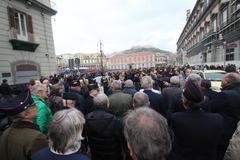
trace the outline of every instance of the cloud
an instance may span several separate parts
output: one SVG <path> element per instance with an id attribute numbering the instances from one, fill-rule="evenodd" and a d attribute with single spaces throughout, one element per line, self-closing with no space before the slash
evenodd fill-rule
<path id="1" fill-rule="evenodd" d="M 193 7 L 196 0 L 166 1 L 167 0 L 86 0 L 55 0 L 58 10 L 58 14 L 54 17 L 57 21 L 53 21 L 53 28 L 56 54 L 83 52 L 98 52 L 99 49 L 97 44 L 101 39 L 104 44 L 104 53 L 110 53 L 127 49 L 135 45 L 152 45 L 161 49 L 167 49 L 171 51 L 176 51 L 176 43 L 186 22 L 185 20 L 186 10 Z"/>

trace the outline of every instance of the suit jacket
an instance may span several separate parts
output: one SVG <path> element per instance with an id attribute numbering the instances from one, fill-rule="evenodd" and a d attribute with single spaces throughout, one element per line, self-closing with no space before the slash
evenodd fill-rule
<path id="1" fill-rule="evenodd" d="M 162 90 L 163 99 L 165 108 L 166 108 L 168 117 L 170 117 L 172 112 L 174 111 L 174 97 L 175 97 L 180 94 L 181 96 L 182 90 L 182 89 L 178 87 L 172 86 L 165 88 Z"/>
<path id="2" fill-rule="evenodd" d="M 79 92 L 73 89 L 70 89 L 70 92 L 75 94 L 76 100 L 76 108 L 80 111 L 85 115 L 86 113 L 86 102 L 84 96 Z"/>
<path id="3" fill-rule="evenodd" d="M 231 138 L 232 135 L 236 128 L 237 124 L 240 119 L 240 106 L 239 108 L 240 102 L 240 83 L 238 84 L 234 84 L 230 86 L 225 87 L 217 96 L 217 97 L 213 99 L 210 103 L 210 109 L 212 112 L 221 114 L 224 118 L 225 121 L 229 128 L 231 128 L 232 132 L 229 138 Z"/>
<path id="4" fill-rule="evenodd" d="M 51 152 L 49 148 L 46 148 L 42 149 L 33 156 L 32 160 L 90 160 L 90 158 L 89 158 L 85 155 L 80 152 L 78 152 L 70 154 L 63 155 L 52 153 L 54 152 Z"/>
<path id="5" fill-rule="evenodd" d="M 164 106 L 163 100 L 163 96 L 160 94 L 152 92 L 154 91 L 148 90 L 144 90 L 143 92 L 147 94 L 149 98 L 150 103 L 150 107 L 154 109 L 156 111 L 162 115 L 166 117 L 167 116 L 166 112 L 166 108 Z"/>
<path id="6" fill-rule="evenodd" d="M 109 97 L 110 107 L 109 107 L 110 109 L 113 113 L 115 115 L 119 117 L 125 116 L 124 115 L 128 110 L 132 109 L 132 96 L 128 94 L 124 93 L 121 91 L 114 91 Z"/>
<path id="7" fill-rule="evenodd" d="M 217 155 L 217 147 L 222 135 L 223 129 L 223 119 L 221 115 L 212 113 L 208 113 L 201 110 L 195 110 L 189 109 L 185 112 L 178 112 L 171 115 L 170 121 L 170 125 L 174 134 L 174 139 L 172 151 L 169 157 L 170 160 L 215 160 Z"/>

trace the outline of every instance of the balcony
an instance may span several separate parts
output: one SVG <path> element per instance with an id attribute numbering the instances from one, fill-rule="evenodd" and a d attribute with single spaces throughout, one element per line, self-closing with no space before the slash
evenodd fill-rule
<path id="1" fill-rule="evenodd" d="M 202 41 L 201 41 L 197 43 L 192 46 L 191 48 L 187 49 L 187 57 L 190 56 L 197 55 L 201 50 L 202 52 L 204 45 L 203 47 Z"/>
<path id="2" fill-rule="evenodd" d="M 218 39 L 218 34 L 215 32 L 213 32 L 213 29 L 211 29 L 208 34 L 207 34 L 203 40 L 203 44 L 204 46 L 208 46 L 212 44 L 212 42 Z"/>
<path id="3" fill-rule="evenodd" d="M 39 41 L 38 37 L 35 36 L 35 34 L 29 33 L 27 33 L 27 36 L 25 36 L 18 34 L 16 29 L 11 29 L 9 33 L 9 42 L 11 43 L 14 50 L 22 50 L 34 52 L 39 45 Z"/>
<path id="4" fill-rule="evenodd" d="M 227 21 L 222 23 L 220 27 L 220 30 L 223 30 L 231 26 L 232 25 L 233 25 L 238 22 L 239 22 L 240 18 L 238 14 L 235 14 L 238 12 L 235 12 L 235 13 L 231 15 L 231 17 L 227 19 Z M 238 9 L 237 11 L 239 11 Z"/>
<path id="5" fill-rule="evenodd" d="M 199 52 L 203 52 L 207 50 L 208 47 L 211 47 L 211 45 L 215 45 L 219 43 L 220 39 L 219 41 L 219 36 L 217 32 L 213 32 L 213 29 L 211 29 L 208 34 L 205 35 L 198 43 L 194 44 L 191 48 L 187 49 L 187 56 L 192 56 L 198 54 Z"/>

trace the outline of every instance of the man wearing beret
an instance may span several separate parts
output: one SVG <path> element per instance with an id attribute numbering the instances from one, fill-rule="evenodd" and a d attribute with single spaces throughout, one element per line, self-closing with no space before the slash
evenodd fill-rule
<path id="1" fill-rule="evenodd" d="M 169 122 L 172 130 L 174 134 L 174 138 L 173 147 L 170 155 L 167 159 L 172 160 L 217 160 L 217 147 L 219 144 L 223 131 L 223 118 L 220 114 L 204 112 L 201 108 L 201 103 L 203 100 L 203 95 L 200 89 L 198 84 L 194 83 L 194 81 L 188 78 L 183 89 L 182 99 L 186 112 L 177 112 L 172 114 Z"/>
<path id="2" fill-rule="evenodd" d="M 19 95 L 15 95 L 11 97 L 3 97 L 6 101 L 1 99 L 0 106 L 0 111 L 4 113 L 13 117 L 13 122 L 9 128 L 4 131 L 0 138 L 0 155 L 2 160 L 30 160 L 34 153 L 43 148 L 48 146 L 48 142 L 46 136 L 41 133 L 37 125 L 33 123 L 34 119 L 37 115 L 37 107 L 32 99 L 29 91 L 25 90 Z"/>

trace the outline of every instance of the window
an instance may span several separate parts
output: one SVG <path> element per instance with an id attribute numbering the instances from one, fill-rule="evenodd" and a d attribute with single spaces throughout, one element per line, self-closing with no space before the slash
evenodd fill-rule
<path id="1" fill-rule="evenodd" d="M 205 63 L 207 62 L 207 56 L 206 52 L 202 54 L 202 62 Z"/>
<path id="2" fill-rule="evenodd" d="M 220 81 L 224 78 L 225 72 L 211 72 L 207 73 L 203 73 L 205 74 L 205 79 L 212 81 Z"/>
<path id="3" fill-rule="evenodd" d="M 14 17 L 15 19 L 15 23 L 19 25 L 15 25 L 18 27 L 16 27 L 17 31 L 18 34 L 23 36 L 26 37 L 27 37 L 26 20 L 26 15 L 18 12 L 18 13 L 16 12 Z"/>
<path id="4" fill-rule="evenodd" d="M 10 29 L 14 37 L 15 38 L 21 40 L 26 40 L 24 41 L 32 40 L 33 29 L 32 22 L 32 17 L 29 15 L 28 15 L 25 13 L 12 8 L 8 8 L 9 21 Z"/>
<path id="5" fill-rule="evenodd" d="M 198 31 L 196 38 L 196 42 L 197 44 L 200 40 L 200 36 Z"/>
<path id="6" fill-rule="evenodd" d="M 240 1 L 237 1 L 236 8 L 236 10 L 239 10 L 240 8 Z"/>
<path id="7" fill-rule="evenodd" d="M 2 78 L 11 77 L 11 73 L 7 73 L 9 72 L 5 73 L 2 73 Z"/>
<path id="8" fill-rule="evenodd" d="M 208 34 L 210 30 L 209 24 L 207 24 L 206 27 L 205 33 Z"/>
<path id="9" fill-rule="evenodd" d="M 14 50 L 22 50 L 34 52 L 39 45 L 39 43 L 37 42 L 33 32 L 32 19 L 32 17 L 23 12 L 17 10 L 13 8 L 8 7 L 8 12 L 9 22 L 10 34 L 9 32 L 10 38 L 9 42 L 12 44 Z"/>
<path id="10" fill-rule="evenodd" d="M 209 0 L 206 0 L 206 4 L 208 7 L 209 3 Z"/>
<path id="11" fill-rule="evenodd" d="M 240 1 L 238 1 L 236 5 L 236 17 L 239 18 L 240 16 Z"/>
<path id="12" fill-rule="evenodd" d="M 225 8 L 222 13 L 222 24 L 225 25 L 226 25 L 228 16 L 228 12 L 227 8 Z"/>
<path id="13" fill-rule="evenodd" d="M 212 26 L 213 32 L 217 32 L 217 19 L 215 17 L 212 22 Z"/>
<path id="14" fill-rule="evenodd" d="M 228 61 L 234 60 L 234 48 L 227 48 L 226 51 L 226 58 L 225 56 L 227 62 Z"/>

